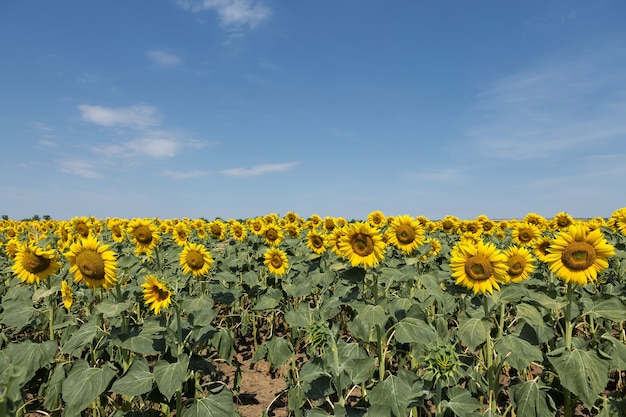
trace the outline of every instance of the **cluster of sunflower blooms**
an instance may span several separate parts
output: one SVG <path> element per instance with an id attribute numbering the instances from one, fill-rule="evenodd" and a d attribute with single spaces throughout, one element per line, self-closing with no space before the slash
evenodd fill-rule
<path id="1" fill-rule="evenodd" d="M 60 255 L 68 261 L 75 282 L 91 288 L 112 289 L 117 283 L 117 253 L 101 239 L 103 230 L 115 242 L 132 241 L 136 254 L 149 258 L 163 237 L 167 235 L 180 246 L 180 266 L 183 273 L 197 277 L 206 276 L 215 261 L 202 241 L 207 239 L 244 241 L 254 234 L 267 244 L 263 262 L 269 273 L 279 276 L 286 274 L 289 268 L 288 254 L 279 246 L 285 237 L 304 238 L 309 249 L 316 254 L 332 251 L 355 267 L 374 268 L 382 262 L 390 246 L 408 256 L 427 243 L 430 249 L 419 257 L 420 261 L 439 253 L 443 245 L 431 233 L 437 231 L 456 236 L 455 244 L 450 253 L 449 262 L 455 284 L 483 294 L 499 290 L 501 284 L 524 281 L 534 270 L 538 261 L 546 263 L 556 277 L 568 283 L 583 285 L 596 281 L 598 274 L 608 267 L 608 258 L 615 254 L 615 248 L 608 244 L 600 227 L 608 227 L 617 233 L 626 234 L 626 207 L 615 211 L 609 219 L 597 218 L 580 221 L 562 211 L 549 220 L 532 212 L 520 220 L 491 220 L 485 215 L 466 221 L 450 215 L 434 222 L 423 216 L 386 216 L 380 211 L 372 211 L 364 221 L 348 221 L 342 218 L 313 215 L 306 219 L 291 211 L 282 217 L 273 214 L 242 220 L 169 219 L 139 218 L 132 219 L 77 217 L 70 220 L 14 221 L 5 219 L 0 221 L 0 242 L 6 255 L 13 260 L 12 271 L 24 283 L 37 284 L 61 270 Z M 144 301 L 156 314 L 170 305 L 173 292 L 164 280 L 149 273 L 142 284 Z M 484 238 L 490 235 L 505 237 L 508 233 L 514 243 L 504 250 Z M 61 290 L 65 307 L 69 309 L 73 303 L 72 287 L 63 280 Z M 55 245 L 41 246 L 42 240 L 50 241 L 50 235 L 56 240 Z"/>

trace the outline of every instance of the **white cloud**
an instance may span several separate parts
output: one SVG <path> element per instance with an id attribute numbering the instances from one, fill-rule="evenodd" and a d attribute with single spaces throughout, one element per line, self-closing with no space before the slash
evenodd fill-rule
<path id="1" fill-rule="evenodd" d="M 159 122 L 157 109 L 153 106 L 139 105 L 123 108 L 114 108 L 99 106 L 83 105 L 79 105 L 78 108 L 81 113 L 82 119 L 98 125 L 110 127 L 117 126 L 124 126 L 139 129 L 150 127 L 158 124 Z"/>
<path id="2" fill-rule="evenodd" d="M 164 137 L 157 136 L 139 138 L 126 143 L 126 146 L 136 155 L 144 155 L 155 158 L 170 157 L 174 157 L 182 147 L 181 142 L 175 139 Z"/>
<path id="3" fill-rule="evenodd" d="M 155 63 L 161 66 L 167 67 L 171 67 L 179 65 L 182 63 L 182 59 L 177 56 L 167 52 L 159 50 L 154 50 L 147 52 L 147 56 Z"/>
<path id="4" fill-rule="evenodd" d="M 162 175 L 176 180 L 180 180 L 192 178 L 196 178 L 206 176 L 211 174 L 207 171 L 198 170 L 188 171 L 179 171 L 167 170 L 162 172 Z"/>
<path id="5" fill-rule="evenodd" d="M 94 165 L 93 162 L 87 160 L 73 159 L 67 159 L 65 160 L 59 160 L 60 168 L 61 172 L 86 178 L 91 179 L 98 179 L 103 178 L 103 174 L 94 169 Z"/>
<path id="6" fill-rule="evenodd" d="M 287 163 L 268 164 L 260 165 L 254 165 L 249 168 L 236 168 L 219 171 L 223 174 L 229 176 L 243 177 L 256 176 L 268 173 L 275 172 L 279 172 L 286 171 L 290 170 L 299 165 L 299 162 L 291 162 Z"/>
<path id="7" fill-rule="evenodd" d="M 549 61 L 496 81 L 485 91 L 479 95 L 469 114 L 469 125 L 466 132 L 483 153 L 490 156 L 511 159 L 541 158 L 568 151 L 587 148 L 591 145 L 626 138 L 626 55 L 623 43 L 616 42 L 590 51 L 564 54 Z"/>
<path id="8" fill-rule="evenodd" d="M 189 10 L 195 13 L 207 10 L 214 10 L 219 16 L 222 24 L 226 26 L 238 26 L 247 25 L 252 28 L 256 27 L 260 23 L 270 17 L 271 11 L 267 6 L 260 2 L 256 2 L 252 0 L 177 0 L 177 5 L 186 10 Z"/>

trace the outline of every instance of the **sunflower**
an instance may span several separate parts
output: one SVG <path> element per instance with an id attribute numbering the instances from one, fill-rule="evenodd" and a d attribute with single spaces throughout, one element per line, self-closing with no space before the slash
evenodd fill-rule
<path id="1" fill-rule="evenodd" d="M 326 234 L 315 231 L 309 231 L 307 234 L 307 247 L 312 251 L 317 254 L 321 254 L 325 252 L 327 248 L 327 244 L 328 240 Z"/>
<path id="2" fill-rule="evenodd" d="M 163 308 L 168 308 L 172 300 L 171 298 L 173 294 L 164 283 L 160 281 L 153 275 L 150 274 L 145 277 L 145 282 L 140 285 L 144 288 L 143 291 L 144 301 L 155 314 L 159 314 L 162 307 Z"/>
<path id="3" fill-rule="evenodd" d="M 114 251 L 109 250 L 109 245 L 101 244 L 93 235 L 71 244 L 69 251 L 65 256 L 71 266 L 69 271 L 74 274 L 74 282 L 84 282 L 89 288 L 97 288 L 101 287 L 107 290 L 115 285 L 117 281 L 117 263 L 116 256 Z"/>
<path id="4" fill-rule="evenodd" d="M 238 242 L 242 242 L 246 239 L 247 235 L 247 230 L 245 226 L 242 222 L 235 220 L 229 224 L 229 232 L 232 237 Z"/>
<path id="5" fill-rule="evenodd" d="M 323 221 L 322 225 L 322 229 L 327 233 L 331 233 L 337 226 L 337 224 L 334 217 L 326 216 Z"/>
<path id="6" fill-rule="evenodd" d="M 292 223 L 288 223 L 284 228 L 284 231 L 286 235 L 290 237 L 295 239 L 299 239 L 300 238 L 301 230 L 302 230 L 300 226 L 296 224 Z"/>
<path id="7" fill-rule="evenodd" d="M 353 266 L 358 266 L 373 267 L 379 264 L 383 258 L 385 253 L 385 244 L 379 229 L 375 228 L 368 223 L 359 221 L 350 224 L 346 227 L 344 235 L 340 237 L 338 244 L 341 255 L 349 260 Z"/>
<path id="8" fill-rule="evenodd" d="M 211 267 L 214 261 L 210 253 L 206 248 L 206 247 L 200 244 L 191 243 L 187 243 L 181 252 L 180 257 L 180 264 L 182 268 L 182 272 L 185 274 L 191 273 L 195 277 L 206 275 Z"/>
<path id="9" fill-rule="evenodd" d="M 367 217 L 367 221 L 371 226 L 379 229 L 387 225 L 387 219 L 383 212 L 379 210 L 375 210 L 375 211 L 370 212 Z"/>
<path id="10" fill-rule="evenodd" d="M 332 252 L 341 257 L 343 256 L 339 246 L 340 240 L 341 242 L 341 237 L 345 235 L 346 231 L 345 227 L 340 227 L 342 228 L 337 228 L 331 233 L 327 236 L 327 244 L 329 248 L 330 248 Z"/>
<path id="11" fill-rule="evenodd" d="M 441 242 L 438 239 L 434 238 L 427 238 L 424 240 L 424 244 L 430 244 L 430 248 L 429 251 L 422 255 L 419 259 L 421 261 L 426 261 L 429 257 L 438 255 L 441 252 L 442 246 Z"/>
<path id="12" fill-rule="evenodd" d="M 187 243 L 191 233 L 189 226 L 183 222 L 178 222 L 173 228 L 172 235 L 173 239 L 178 246 L 183 246 Z"/>
<path id="13" fill-rule="evenodd" d="M 124 223 L 119 219 L 112 219 L 107 222 L 107 227 L 110 231 L 113 241 L 119 243 L 124 241 L 126 237 L 126 233 Z"/>
<path id="14" fill-rule="evenodd" d="M 286 222 L 296 224 L 300 222 L 301 220 L 300 216 L 295 212 L 294 211 L 290 211 L 286 213 L 287 214 L 283 217 L 288 221 Z"/>
<path id="15" fill-rule="evenodd" d="M 257 217 L 255 218 L 249 219 L 246 221 L 248 229 L 254 234 L 257 235 L 261 235 L 263 231 L 265 224 L 265 223 L 262 217 Z"/>
<path id="16" fill-rule="evenodd" d="M 529 275 L 535 270 L 534 258 L 530 250 L 526 247 L 512 246 L 505 250 L 507 269 L 507 275 L 508 281 L 515 283 L 521 282 L 529 278 Z"/>
<path id="17" fill-rule="evenodd" d="M 71 225 L 74 232 L 77 235 L 81 238 L 85 238 L 90 235 L 91 231 L 91 223 L 88 217 L 83 216 L 81 217 L 74 217 L 71 221 Z"/>
<path id="18" fill-rule="evenodd" d="M 424 230 L 421 224 L 415 219 L 405 214 L 405 215 L 394 217 L 385 233 L 389 243 L 400 249 L 403 253 L 407 255 L 411 253 L 421 245 L 424 241 Z"/>
<path id="19" fill-rule="evenodd" d="M 574 221 L 572 216 L 565 212 L 558 212 L 550 222 L 550 228 L 553 230 L 564 230 L 568 228 Z"/>
<path id="20" fill-rule="evenodd" d="M 534 246 L 535 241 L 541 236 L 541 231 L 538 226 L 532 223 L 526 222 L 521 222 L 514 226 L 511 231 L 511 235 L 513 240 L 516 245 L 523 246 Z"/>
<path id="21" fill-rule="evenodd" d="M 470 242 L 461 242 L 456 245 L 451 252 L 450 259 L 450 265 L 452 272 L 452 277 L 456 278 L 456 284 L 461 285 L 468 289 L 473 290 L 474 294 L 483 293 L 492 293 L 494 288 L 500 290 L 499 283 L 506 281 L 507 266 L 506 259 L 506 255 L 496 247 L 493 243 L 489 242 L 478 241 L 475 245 Z"/>
<path id="22" fill-rule="evenodd" d="M 282 250 L 274 247 L 267 250 L 264 256 L 264 265 L 268 268 L 269 272 L 276 275 L 281 276 L 285 274 L 289 265 L 288 259 L 286 253 Z"/>
<path id="23" fill-rule="evenodd" d="M 527 213 L 527 215 L 523 218 L 523 222 L 530 223 L 535 225 L 539 227 L 541 227 L 545 226 L 548 222 L 546 218 L 536 213 Z"/>
<path id="24" fill-rule="evenodd" d="M 585 285 L 596 281 L 597 274 L 605 270 L 609 265 L 607 259 L 615 254 L 615 248 L 608 243 L 600 229 L 589 231 L 584 224 L 576 223 L 564 231 L 558 233 L 550 243 L 546 260 L 550 270 L 555 273 L 556 277 L 567 283 Z"/>
<path id="25" fill-rule="evenodd" d="M 266 224 L 263 229 L 261 234 L 268 245 L 278 246 L 282 241 L 284 237 L 284 233 L 280 227 L 272 223 L 273 224 Z"/>
<path id="26" fill-rule="evenodd" d="M 219 240 L 223 240 L 227 233 L 227 224 L 223 220 L 219 219 L 215 219 L 214 221 L 210 222 L 208 226 L 209 234 L 215 239 Z"/>
<path id="27" fill-rule="evenodd" d="M 21 281 L 30 284 L 36 283 L 39 284 L 40 280 L 48 278 L 60 270 L 62 264 L 58 262 L 58 254 L 53 250 L 47 250 L 40 247 L 33 243 L 22 243 L 15 254 L 14 263 L 11 270 L 19 277 Z"/>
<path id="28" fill-rule="evenodd" d="M 18 252 L 21 246 L 21 242 L 16 238 L 13 238 L 7 242 L 3 248 L 5 253 L 10 259 L 14 259 Z"/>
<path id="29" fill-rule="evenodd" d="M 459 227 L 460 225 L 460 220 L 455 216 L 450 215 L 446 215 L 443 219 L 438 222 L 439 227 L 443 232 L 448 233 L 455 233 Z"/>
<path id="30" fill-rule="evenodd" d="M 65 309 L 69 311 L 73 303 L 73 298 L 74 298 L 72 289 L 70 285 L 68 284 L 66 280 L 63 280 L 62 283 L 61 292 Z"/>
<path id="31" fill-rule="evenodd" d="M 608 220 L 607 224 L 614 232 L 619 233 L 626 235 L 626 207 L 624 207 L 614 211 L 611 216 Z"/>
<path id="32" fill-rule="evenodd" d="M 546 257 L 548 254 L 548 249 L 552 241 L 552 237 L 548 236 L 541 236 L 535 243 L 533 248 L 533 252 L 536 258 L 540 261 L 546 263 Z"/>
<path id="33" fill-rule="evenodd" d="M 160 235 L 159 228 L 152 220 L 137 218 L 132 220 L 128 223 L 127 230 L 128 235 L 135 245 L 135 254 L 142 254 L 150 255 L 161 239 Z"/>

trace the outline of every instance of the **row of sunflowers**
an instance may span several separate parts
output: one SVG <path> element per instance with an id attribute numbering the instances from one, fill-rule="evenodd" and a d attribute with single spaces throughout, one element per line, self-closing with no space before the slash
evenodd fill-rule
<path id="1" fill-rule="evenodd" d="M 304 218 L 293 212 L 235 220 L 76 217 L 69 220 L 0 220 L 0 270 L 2 274 L 0 326 L 6 370 L 17 360 L 9 355 L 11 348 L 31 339 L 42 365 L 19 378 L 0 380 L 0 403 L 25 412 L 23 391 L 36 372 L 45 374 L 45 412 L 63 410 L 66 415 L 77 415 L 89 408 L 93 415 L 128 414 L 153 407 L 195 415 L 208 404 L 221 404 L 223 415 L 238 415 L 231 400 L 236 387 L 225 393 L 197 381 L 217 378 L 191 366 L 189 361 L 207 350 L 230 364 L 237 340 L 253 332 L 255 356 L 266 358 L 274 367 L 290 363 L 288 406 L 292 415 L 363 415 L 387 408 L 388 384 L 400 382 L 422 394 L 416 398 L 393 392 L 397 404 L 390 415 L 479 415 L 508 412 L 531 417 L 560 407 L 568 417 L 580 403 L 593 412 L 609 414 L 623 405 L 621 374 L 626 362 L 623 327 L 626 314 L 622 260 L 625 256 L 626 207 L 605 218 L 577 219 L 562 211 L 549 219 L 531 212 L 522 219 L 493 220 L 483 215 L 467 220 L 450 215 L 438 220 L 406 215 L 392 216 L 374 210 L 363 221 L 314 215 Z M 568 382 L 577 371 L 567 367 L 574 355 L 590 355 L 591 348 L 599 352 L 583 359 L 606 371 L 603 377 L 591 375 L 582 383 Z M 100 385 L 79 395 L 72 393 L 73 384 L 95 369 L 103 379 Z M 499 387 L 499 377 L 512 366 L 513 386 Z M 179 371 L 180 377 L 161 376 L 160 365 Z M 296 367 L 295 355 L 304 349 L 309 362 Z M 142 371 L 145 388 L 128 385 Z M 532 408 L 519 398 L 532 392 L 535 397 Z M 610 381 L 618 379 L 609 396 L 600 394 Z M 348 401 L 357 385 L 362 393 L 357 402 Z M 538 364 L 546 368 L 540 377 L 529 370 Z M 552 383 L 540 382 L 547 374 L 559 376 Z M 320 389 L 322 370 L 331 382 Z M 124 395 L 125 400 L 111 400 L 110 392 Z M 578 334 L 582 319 L 588 334 Z M 184 385 L 196 378 L 195 390 Z M 148 367 L 146 358 L 157 363 Z"/>

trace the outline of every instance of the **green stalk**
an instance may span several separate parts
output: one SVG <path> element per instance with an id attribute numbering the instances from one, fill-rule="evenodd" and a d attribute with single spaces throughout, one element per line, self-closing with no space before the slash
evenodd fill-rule
<path id="1" fill-rule="evenodd" d="M 573 326 L 572 319 L 573 297 L 573 290 L 574 288 L 572 283 L 568 283 L 566 292 L 567 304 L 564 314 L 565 326 L 565 348 L 570 352 L 572 348 L 572 340 Z M 573 396 L 571 392 L 564 387 L 564 417 L 573 417 Z"/>
<path id="2" fill-rule="evenodd" d="M 179 304 L 175 303 L 176 322 L 177 326 L 177 331 L 178 349 L 178 353 L 177 357 L 181 357 L 180 356 L 183 352 L 183 346 L 182 329 L 181 312 L 181 308 Z"/>
<path id="3" fill-rule="evenodd" d="M 377 341 L 378 347 L 377 345 L 379 364 L 378 363 L 379 376 L 379 381 L 383 381 L 385 377 L 385 339 L 384 334 L 379 324 L 375 325 L 377 336 Z"/>
<path id="4" fill-rule="evenodd" d="M 55 308 L 56 304 L 55 299 L 55 294 L 50 294 L 48 298 L 49 306 L 48 318 L 49 320 L 49 340 L 54 340 L 54 330 L 53 328 L 54 324 Z M 51 289 L 51 284 L 50 279 L 46 279 L 46 285 L 49 290 Z"/>

